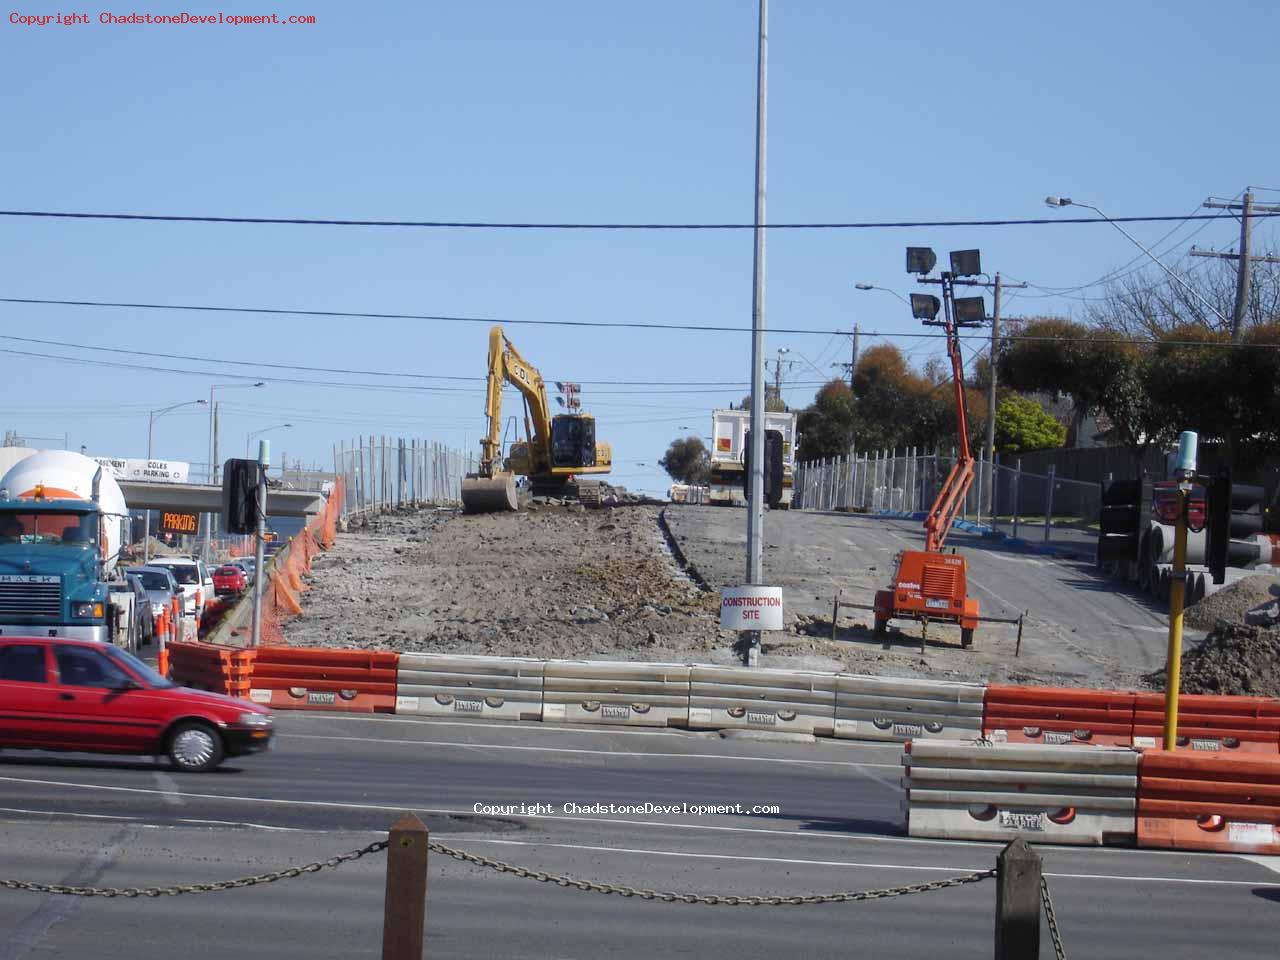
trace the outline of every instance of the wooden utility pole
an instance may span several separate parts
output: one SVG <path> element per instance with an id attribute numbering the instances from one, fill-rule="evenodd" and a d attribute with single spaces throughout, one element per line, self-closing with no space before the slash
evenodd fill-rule
<path id="1" fill-rule="evenodd" d="M 1280 263 L 1280 256 L 1252 256 L 1251 251 L 1251 220 L 1254 212 L 1280 213 L 1280 205 L 1255 205 L 1250 188 L 1246 187 L 1241 203 L 1208 200 L 1202 205 L 1206 208 L 1240 211 L 1241 229 L 1239 251 L 1235 253 L 1225 253 L 1192 249 L 1191 256 L 1238 260 L 1237 289 L 1231 325 L 1231 342 L 1239 342 L 1242 337 L 1245 317 L 1247 312 L 1251 293 L 1251 267 L 1253 262 Z"/>

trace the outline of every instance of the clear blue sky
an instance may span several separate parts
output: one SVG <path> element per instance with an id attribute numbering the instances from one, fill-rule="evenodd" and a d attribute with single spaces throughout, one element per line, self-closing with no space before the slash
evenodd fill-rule
<path id="1" fill-rule="evenodd" d="M 89 6 L 90 26 L 0 26 L 0 208 L 262 216 L 555 221 L 749 221 L 753 205 L 755 1 L 341 4 L 296 0 L 276 11 L 315 15 L 315 26 L 105 26 Z M 780 221 L 979 218 L 1053 215 L 1041 202 L 1051 192 L 1090 201 L 1112 214 L 1188 214 L 1209 194 L 1232 196 L 1246 185 L 1280 187 L 1280 134 L 1270 118 L 1274 58 L 1263 39 L 1278 34 L 1280 14 L 1272 3 L 890 4 L 773 0 L 770 30 L 769 219 Z M 552 319 L 750 324 L 751 234 L 471 232 L 323 227 L 186 225 L 0 218 L 0 295 Z M 767 321 L 775 326 L 918 331 L 897 299 L 851 288 L 858 280 L 908 292 L 903 246 L 981 247 L 985 269 L 1056 288 L 1089 282 L 1138 253 L 1115 229 L 1105 225 L 770 234 Z M 487 326 L 417 321 L 335 321 L 0 304 L 0 332 L 99 346 L 410 373 L 482 376 Z M 212 362 L 119 358 L 144 370 L 79 365 L 0 353 L 0 426 L 122 457 L 145 453 L 147 409 L 202 396 L 225 377 Z M 264 369 L 269 388 L 225 392 L 224 452 L 239 454 L 248 431 L 292 420 L 294 429 L 272 433 L 274 451 L 327 463 L 332 443 L 363 432 L 411 435 L 474 447 L 482 424 L 480 384 L 451 384 L 448 393 L 293 385 Z M 510 327 L 514 342 L 551 380 L 747 381 L 748 335 Z M 742 398 L 743 386 L 698 393 L 587 384 L 583 399 L 614 446 L 617 480 L 636 489 L 666 490 L 656 460 L 681 427 L 706 435 L 710 409 Z M 200 409 L 160 421 L 156 455 L 204 461 L 207 426 Z M 848 354 L 848 337 L 770 336 L 828 374 Z M 1009 312 L 1069 312 L 1080 304 L 1027 292 Z M 1222 248 L 1232 243 L 1233 225 L 1214 222 L 1194 242 Z M 105 354 L 0 341 L 0 347 L 103 359 Z M 218 11 L 217 4 L 139 5 L 153 13 Z M 788 377 L 812 384 L 819 374 L 802 363 Z M 1153 243 L 1169 224 L 1132 228 Z M 786 395 L 803 406 L 813 389 L 800 384 Z M 28 4 L 16 13 L 54 12 L 56 5 Z M 263 12 L 230 4 L 225 13 Z"/>

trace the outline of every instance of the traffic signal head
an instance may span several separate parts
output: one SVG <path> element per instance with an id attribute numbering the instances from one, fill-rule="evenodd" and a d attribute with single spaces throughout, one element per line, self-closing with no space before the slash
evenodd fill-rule
<path id="1" fill-rule="evenodd" d="M 223 473 L 222 508 L 224 529 L 229 533 L 243 534 L 255 532 L 257 528 L 257 498 L 260 464 L 255 460 L 231 459 L 225 462 Z"/>
<path id="2" fill-rule="evenodd" d="M 1265 493 L 1262 487 L 1232 482 L 1230 471 L 1225 468 L 1211 483 L 1208 489 L 1206 511 L 1206 563 L 1216 584 L 1224 583 L 1226 567 L 1247 565 L 1259 559 L 1259 548 L 1254 539 L 1263 529 L 1262 503 Z"/>
<path id="3" fill-rule="evenodd" d="M 1109 483 L 1103 486 L 1100 514 L 1100 530 L 1097 552 L 1098 562 L 1138 560 L 1140 533 L 1142 516 L 1143 485 L 1141 480 L 1124 480 Z"/>

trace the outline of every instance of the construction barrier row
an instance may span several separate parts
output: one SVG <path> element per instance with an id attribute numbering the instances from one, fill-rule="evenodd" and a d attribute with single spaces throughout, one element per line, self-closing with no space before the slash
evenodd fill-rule
<path id="1" fill-rule="evenodd" d="M 1052 745 L 1095 745 L 1126 746 L 1140 748 L 1163 748 L 1164 694 L 1044 687 L 990 686 L 986 687 L 982 731 L 985 738 L 1001 742 Z M 1280 701 L 1264 697 L 1185 695 L 1179 696 L 1178 745 L 1205 752 L 1280 754 Z"/>
<path id="2" fill-rule="evenodd" d="M 1280 758 L 1258 755 L 1246 756 L 1190 750 L 1157 751 L 1118 747 L 1047 746 L 975 742 L 920 741 L 909 743 L 903 755 L 904 812 L 909 836 L 945 839 L 1006 841 L 1019 836 L 1039 842 L 1092 845 L 1120 843 L 1146 848 L 1208 851 L 1265 855 L 1280 855 Z"/>

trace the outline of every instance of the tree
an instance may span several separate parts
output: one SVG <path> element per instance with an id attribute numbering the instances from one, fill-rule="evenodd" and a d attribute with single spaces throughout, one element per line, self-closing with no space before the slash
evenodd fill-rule
<path id="1" fill-rule="evenodd" d="M 710 479 L 710 454 L 700 438 L 694 436 L 679 438 L 672 441 L 659 464 L 675 482 L 694 485 L 705 485 Z"/>
<path id="2" fill-rule="evenodd" d="M 1016 453 L 1062 446 L 1066 436 L 1066 427 L 1050 415 L 1035 401 L 1013 393 L 1004 399 L 997 408 L 995 427 L 995 441 L 998 451 Z"/>
<path id="3" fill-rule="evenodd" d="M 765 399 L 765 412 L 787 412 L 787 405 L 777 396 L 773 392 L 772 387 L 766 384 Z M 743 398 L 739 409 L 747 410 L 751 410 L 751 395 L 749 394 Z"/>
<path id="4" fill-rule="evenodd" d="M 818 392 L 813 403 L 798 415 L 797 430 L 802 439 L 798 453 L 798 460 L 811 461 L 847 455 L 852 442 L 855 417 L 854 412 L 854 394 L 843 380 L 835 379 L 825 384 Z"/>

